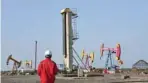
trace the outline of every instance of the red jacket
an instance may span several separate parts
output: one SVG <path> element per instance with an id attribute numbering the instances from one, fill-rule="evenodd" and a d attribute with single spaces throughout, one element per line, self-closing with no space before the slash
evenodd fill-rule
<path id="1" fill-rule="evenodd" d="M 38 64 L 38 68 L 37 72 L 40 77 L 40 79 L 41 83 L 54 83 L 55 80 L 55 76 L 58 71 L 58 70 L 57 66 L 55 62 L 48 58 L 44 59 L 46 60 L 41 61 L 39 65 Z"/>

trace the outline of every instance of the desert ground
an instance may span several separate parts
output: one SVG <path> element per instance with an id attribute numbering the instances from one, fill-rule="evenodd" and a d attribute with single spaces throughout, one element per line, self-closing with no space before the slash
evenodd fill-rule
<path id="1" fill-rule="evenodd" d="M 130 78 L 128 79 L 122 79 L 122 75 L 121 74 L 119 75 L 104 75 L 104 77 L 56 77 L 56 79 L 55 83 L 148 83 L 148 76 L 144 75 L 146 76 L 142 75 L 130 75 Z M 23 75 L 15 76 L 7 76 L 9 75 L 5 76 L 3 76 L 5 75 L 1 76 L 1 82 L 4 83 L 40 83 L 39 77 L 36 75 L 29 75 L 25 76 L 27 75 L 21 76 Z"/>

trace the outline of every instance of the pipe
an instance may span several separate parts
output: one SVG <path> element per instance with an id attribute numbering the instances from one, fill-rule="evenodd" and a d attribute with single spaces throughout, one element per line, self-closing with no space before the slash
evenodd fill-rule
<path id="1" fill-rule="evenodd" d="M 21 71 L 20 69 L 21 73 L 34 73 L 35 72 L 34 69 L 21 69 Z"/>
<path id="2" fill-rule="evenodd" d="M 36 67 L 37 63 L 36 65 L 37 61 L 37 41 L 35 41 L 35 70 L 36 72 Z"/>
<path id="3" fill-rule="evenodd" d="M 88 71 L 87 67 L 85 65 L 82 60 L 79 56 L 79 55 L 73 47 L 73 50 L 79 59 L 86 70 Z"/>

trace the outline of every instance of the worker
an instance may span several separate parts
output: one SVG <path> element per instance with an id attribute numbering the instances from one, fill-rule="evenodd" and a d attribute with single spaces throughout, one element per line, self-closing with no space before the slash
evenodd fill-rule
<path id="1" fill-rule="evenodd" d="M 57 74 L 58 70 L 57 66 L 55 62 L 51 60 L 52 56 L 52 55 L 51 51 L 47 50 L 46 52 L 45 50 L 45 59 L 43 60 L 39 63 L 37 72 L 40 77 L 40 82 L 43 83 L 54 83 L 55 79 L 55 75 Z"/>

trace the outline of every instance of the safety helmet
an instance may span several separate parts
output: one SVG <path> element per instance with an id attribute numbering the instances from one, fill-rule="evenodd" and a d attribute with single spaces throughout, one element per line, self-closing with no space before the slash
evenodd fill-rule
<path id="1" fill-rule="evenodd" d="M 50 50 L 46 50 L 44 55 L 45 55 L 46 58 L 51 58 L 52 56 L 52 52 Z"/>

